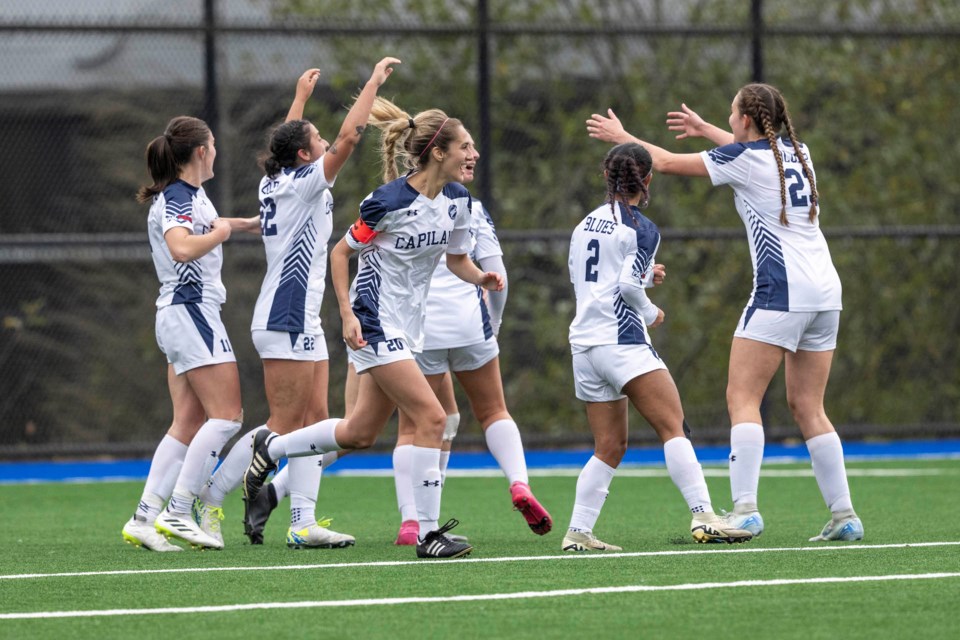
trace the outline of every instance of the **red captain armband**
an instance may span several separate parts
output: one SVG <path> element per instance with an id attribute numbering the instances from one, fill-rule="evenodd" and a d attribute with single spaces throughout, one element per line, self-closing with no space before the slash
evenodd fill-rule
<path id="1" fill-rule="evenodd" d="M 349 232 L 355 241 L 362 244 L 368 244 L 377 234 L 377 232 L 370 228 L 362 219 L 358 219 L 350 228 Z"/>

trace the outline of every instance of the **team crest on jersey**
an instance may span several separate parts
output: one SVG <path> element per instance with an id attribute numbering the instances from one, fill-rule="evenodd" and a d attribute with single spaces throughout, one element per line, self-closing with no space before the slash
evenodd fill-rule
<path id="1" fill-rule="evenodd" d="M 457 206 L 455 205 L 451 205 L 448 210 L 448 214 L 451 220 L 455 219 L 457 214 Z"/>

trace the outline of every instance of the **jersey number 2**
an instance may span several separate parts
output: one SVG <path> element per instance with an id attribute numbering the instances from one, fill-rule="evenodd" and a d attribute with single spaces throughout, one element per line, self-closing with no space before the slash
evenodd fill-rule
<path id="1" fill-rule="evenodd" d="M 262 202 L 260 208 L 260 217 L 261 231 L 263 236 L 272 236 L 277 235 L 277 228 L 273 219 L 276 213 L 276 206 L 275 201 L 271 198 L 265 198 Z"/>
<path id="2" fill-rule="evenodd" d="M 587 258 L 585 266 L 585 280 L 591 282 L 598 282 L 598 273 L 597 266 L 599 262 L 600 245 L 599 240 L 593 239 L 588 242 L 587 247 L 588 252 L 592 252 L 592 255 Z"/>
<path id="3" fill-rule="evenodd" d="M 790 196 L 792 206 L 797 207 L 805 207 L 809 206 L 809 201 L 807 196 L 800 193 L 808 189 L 807 185 L 801 173 L 795 169 L 784 169 L 784 175 L 786 179 L 792 181 L 788 189 Z"/>

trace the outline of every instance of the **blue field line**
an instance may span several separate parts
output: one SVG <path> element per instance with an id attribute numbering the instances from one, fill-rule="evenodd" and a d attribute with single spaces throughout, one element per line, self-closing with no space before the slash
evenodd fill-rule
<path id="1" fill-rule="evenodd" d="M 0 462 L 0 484 L 115 481 L 144 480 L 149 470 L 150 459 L 122 459 L 103 461 Z M 914 440 L 882 442 L 844 442 L 844 449 L 847 461 L 931 459 L 960 458 L 960 439 Z M 525 458 L 530 469 L 581 468 L 593 453 L 587 449 L 573 450 L 528 450 Z M 392 467 L 391 453 L 354 453 L 343 457 L 325 474 L 356 473 L 365 471 L 382 472 Z M 450 460 L 449 469 L 462 471 L 498 469 L 497 461 L 487 452 L 455 451 Z M 804 444 L 783 445 L 768 443 L 764 452 L 764 462 L 809 462 L 809 457 Z M 622 463 L 626 466 L 664 465 L 663 448 L 629 448 Z M 730 449 L 724 446 L 695 447 L 699 460 L 705 464 L 725 463 Z"/>

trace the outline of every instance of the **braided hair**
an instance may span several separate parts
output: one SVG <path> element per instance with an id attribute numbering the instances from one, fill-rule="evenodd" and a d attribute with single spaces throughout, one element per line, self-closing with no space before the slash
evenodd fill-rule
<path id="1" fill-rule="evenodd" d="M 640 144 L 631 142 L 618 145 L 612 148 L 607 154 L 602 162 L 601 167 L 606 176 L 606 199 L 610 202 L 612 214 L 616 215 L 616 200 L 626 201 L 638 195 L 640 196 L 639 208 L 645 208 L 649 203 L 650 196 L 646 179 L 651 173 L 653 165 L 652 157 L 647 149 Z"/>
<path id="2" fill-rule="evenodd" d="M 753 83 L 742 87 L 738 93 L 737 106 L 740 113 L 750 116 L 755 126 L 768 140 L 775 157 L 779 175 L 782 206 L 780 220 L 782 224 L 787 225 L 786 208 L 786 187 L 782 157 L 777 148 L 776 137 L 781 129 L 785 128 L 802 166 L 803 171 L 810 185 L 811 191 L 811 203 L 808 217 L 812 222 L 817 216 L 818 194 L 814 177 L 806 158 L 799 150 L 799 143 L 788 110 L 786 102 L 779 90 L 767 84 Z"/>

